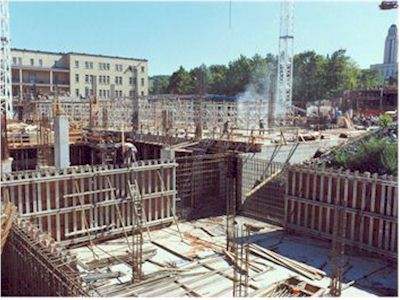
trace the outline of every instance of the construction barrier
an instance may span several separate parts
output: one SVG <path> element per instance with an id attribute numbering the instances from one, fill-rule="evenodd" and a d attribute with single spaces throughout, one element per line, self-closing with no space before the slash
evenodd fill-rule
<path id="1" fill-rule="evenodd" d="M 288 171 L 285 196 L 285 225 L 287 229 L 331 240 L 334 232 L 334 210 L 339 207 L 344 210 L 344 218 L 340 221 L 338 226 L 343 226 L 345 244 L 391 257 L 397 257 L 397 241 L 398 219 L 397 213 L 398 197 L 398 188 L 397 179 L 392 176 L 364 173 L 346 171 L 322 167 L 300 166 L 291 166 Z"/>
<path id="2" fill-rule="evenodd" d="M 175 213 L 176 191 L 176 168 L 177 164 L 173 161 L 150 160 L 136 162 L 130 167 L 119 168 L 111 165 L 103 166 L 80 166 L 57 170 L 53 168 L 36 171 L 15 172 L 10 174 L 3 175 L 1 179 L 1 195 L 4 199 L 8 199 L 17 207 L 21 218 L 31 220 L 38 225 L 40 231 L 49 233 L 56 241 L 71 244 L 90 240 L 94 238 L 123 233 L 131 230 L 134 225 L 133 201 L 134 197 L 140 197 L 143 202 L 145 220 L 149 226 L 158 224 L 171 222 Z"/>

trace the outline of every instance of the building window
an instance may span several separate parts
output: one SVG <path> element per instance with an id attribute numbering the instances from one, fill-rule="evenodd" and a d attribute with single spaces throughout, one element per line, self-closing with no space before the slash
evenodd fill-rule
<path id="1" fill-rule="evenodd" d="M 75 68 L 79 68 L 79 61 L 75 60 Z"/>
<path id="2" fill-rule="evenodd" d="M 75 92 L 75 94 L 78 98 L 79 96 L 79 89 L 76 89 Z"/>
<path id="3" fill-rule="evenodd" d="M 22 65 L 22 58 L 18 58 L 19 65 Z"/>
<path id="4" fill-rule="evenodd" d="M 30 65 L 33 66 L 34 64 L 34 59 L 30 59 Z"/>
<path id="5" fill-rule="evenodd" d="M 115 84 L 120 85 L 122 85 L 122 77 L 118 76 L 116 76 L 115 79 Z"/>
<path id="6" fill-rule="evenodd" d="M 143 88 L 144 84 L 144 78 L 141 78 L 141 85 Z"/>
<path id="7" fill-rule="evenodd" d="M 85 75 L 85 82 L 88 83 L 89 83 L 89 75 Z"/>
<path id="8" fill-rule="evenodd" d="M 141 91 L 141 96 L 144 96 L 144 91 Z"/>
<path id="9" fill-rule="evenodd" d="M 141 72 L 144 73 L 145 69 L 145 67 L 143 66 L 141 66 Z"/>
<path id="10" fill-rule="evenodd" d="M 107 70 L 110 70 L 110 64 L 106 64 L 107 68 Z"/>
<path id="11" fill-rule="evenodd" d="M 93 62 L 90 62 L 90 69 L 93 69 Z"/>
<path id="12" fill-rule="evenodd" d="M 79 81 L 79 74 L 75 74 L 75 82 L 78 83 Z"/>
<path id="13" fill-rule="evenodd" d="M 88 97 L 89 95 L 89 88 L 87 87 L 85 87 L 85 96 Z"/>
<path id="14" fill-rule="evenodd" d="M 39 66 L 43 66 L 43 62 L 42 59 L 39 59 Z"/>
<path id="15" fill-rule="evenodd" d="M 129 95 L 131 98 L 134 94 L 134 91 L 132 90 L 129 91 Z"/>
<path id="16" fill-rule="evenodd" d="M 102 97 L 102 90 L 100 88 L 99 92 L 99 96 Z"/>
<path id="17" fill-rule="evenodd" d="M 13 57 L 13 64 L 17 64 L 17 58 L 15 57 Z"/>
<path id="18" fill-rule="evenodd" d="M 89 69 L 89 62 L 85 61 L 85 68 L 88 69 Z"/>

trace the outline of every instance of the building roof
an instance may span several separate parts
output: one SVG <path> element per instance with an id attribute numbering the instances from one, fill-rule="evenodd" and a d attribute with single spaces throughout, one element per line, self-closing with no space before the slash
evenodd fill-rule
<path id="1" fill-rule="evenodd" d="M 11 48 L 11 51 L 16 51 L 29 52 L 46 54 L 63 55 L 77 55 L 95 57 L 111 58 L 116 59 L 130 60 L 143 61 L 147 62 L 148 61 L 147 59 L 133 58 L 128 57 L 112 56 L 106 55 L 94 54 L 75 52 L 57 52 L 47 51 L 35 50 L 16 48 Z"/>

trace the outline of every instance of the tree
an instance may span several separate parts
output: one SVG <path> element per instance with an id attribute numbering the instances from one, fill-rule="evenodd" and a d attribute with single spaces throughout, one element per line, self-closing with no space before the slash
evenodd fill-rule
<path id="1" fill-rule="evenodd" d="M 246 86 L 249 84 L 250 80 L 251 69 L 252 67 L 251 60 L 242 55 L 238 59 L 228 64 L 228 70 L 226 78 L 227 88 L 227 95 L 236 95 L 240 93 L 244 92 Z"/>
<path id="2" fill-rule="evenodd" d="M 168 88 L 170 76 L 166 75 L 158 75 L 150 78 L 150 79 L 153 83 L 151 89 L 150 87 L 149 93 L 153 95 L 156 94 L 164 94 L 168 93 Z"/>
<path id="3" fill-rule="evenodd" d="M 192 92 L 193 88 L 193 82 L 191 77 L 189 73 L 181 66 L 180 67 L 176 72 L 174 72 L 170 78 L 168 87 L 168 91 L 171 93 L 176 94 L 189 94 Z"/>
<path id="4" fill-rule="evenodd" d="M 210 77 L 210 81 L 208 89 L 208 93 L 215 94 L 228 94 L 227 88 L 227 84 L 226 80 L 228 69 L 225 65 L 213 65 L 209 67 Z"/>
<path id="5" fill-rule="evenodd" d="M 192 89 L 192 93 L 197 94 L 203 95 L 207 93 L 209 84 L 210 84 L 211 76 L 210 72 L 205 64 L 203 64 L 200 66 L 195 68 L 190 71 L 190 75 L 192 79 L 193 84 Z"/>
<path id="6" fill-rule="evenodd" d="M 337 97 L 341 95 L 344 90 L 352 89 L 357 86 L 357 79 L 359 74 L 359 70 L 354 62 L 349 57 L 345 55 L 346 50 L 340 49 L 336 51 L 331 55 L 327 57 L 325 72 L 325 79 L 326 97 Z"/>
<path id="7" fill-rule="evenodd" d="M 377 70 L 365 69 L 361 69 L 358 78 L 358 88 L 366 89 L 370 88 L 374 88 L 380 84 L 379 72 Z"/>
<path id="8" fill-rule="evenodd" d="M 294 56 L 293 91 L 293 102 L 300 103 L 304 103 L 308 101 L 313 101 L 323 99 L 326 94 L 324 78 L 326 65 L 326 61 L 322 55 L 318 55 L 313 51 L 307 51 Z"/>

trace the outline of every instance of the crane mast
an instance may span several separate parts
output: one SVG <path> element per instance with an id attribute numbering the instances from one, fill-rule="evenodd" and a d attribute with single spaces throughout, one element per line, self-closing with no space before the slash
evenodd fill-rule
<path id="1" fill-rule="evenodd" d="M 0 44 L 1 42 L 0 49 L 0 95 L 1 113 L 6 114 L 7 118 L 12 118 L 13 114 L 12 101 L 12 93 L 11 70 L 11 55 L 10 44 L 9 23 L 9 19 L 8 0 L 0 0 Z"/>
<path id="2" fill-rule="evenodd" d="M 293 28 L 294 6 L 294 0 L 285 0 L 281 2 L 280 29 L 278 63 L 277 88 L 275 105 L 273 114 L 275 120 L 284 119 L 286 111 L 291 107 L 292 101 L 293 69 L 293 41 L 294 37 Z"/>

